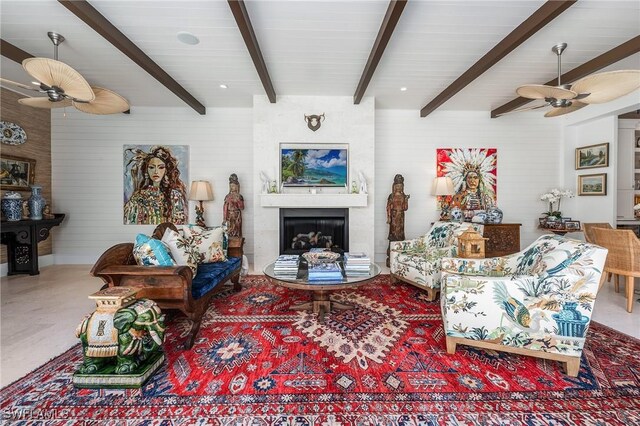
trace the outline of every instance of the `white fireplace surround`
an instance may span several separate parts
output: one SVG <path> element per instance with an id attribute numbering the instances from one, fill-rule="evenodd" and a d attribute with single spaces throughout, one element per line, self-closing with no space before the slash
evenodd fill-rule
<path id="1" fill-rule="evenodd" d="M 336 208 L 367 207 L 367 194 L 345 194 L 329 193 L 325 194 L 283 193 L 278 194 L 260 194 L 260 207 L 266 207 L 289 208 Z"/>
<path id="2" fill-rule="evenodd" d="M 254 269 L 259 272 L 279 255 L 280 208 L 349 208 L 349 250 L 362 251 L 373 257 L 375 246 L 374 230 L 375 180 L 375 111 L 373 98 L 364 98 L 359 105 L 354 105 L 352 97 L 316 96 L 278 96 L 277 103 L 271 104 L 265 96 L 254 96 L 253 123 L 254 139 L 253 143 L 254 195 Z M 261 171 L 271 179 L 277 179 L 279 165 L 280 145 L 285 143 L 327 145 L 346 144 L 349 151 L 349 182 L 355 179 L 354 173 L 361 172 L 367 180 L 369 194 L 347 194 L 343 188 L 322 188 L 315 194 L 305 192 L 300 188 L 287 188 L 288 192 L 273 194 L 262 194 Z M 303 119 L 304 114 L 326 114 L 321 128 L 315 132 L 309 129 Z"/>

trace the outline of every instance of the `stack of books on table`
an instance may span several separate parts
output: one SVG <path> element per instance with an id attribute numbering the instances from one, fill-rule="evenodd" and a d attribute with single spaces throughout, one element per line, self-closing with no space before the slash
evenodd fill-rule
<path id="1" fill-rule="evenodd" d="M 300 259 L 298 255 L 280 255 L 275 263 L 274 269 L 274 273 L 277 277 L 286 278 L 297 278 L 298 271 Z"/>
<path id="2" fill-rule="evenodd" d="M 342 271 L 340 265 L 336 262 L 321 262 L 317 263 L 310 263 L 308 271 L 308 281 L 324 281 L 343 280 Z"/>
<path id="3" fill-rule="evenodd" d="M 361 252 L 344 252 L 344 258 L 345 272 L 347 276 L 368 276 L 370 273 L 370 268 L 371 260 L 365 253 Z"/>

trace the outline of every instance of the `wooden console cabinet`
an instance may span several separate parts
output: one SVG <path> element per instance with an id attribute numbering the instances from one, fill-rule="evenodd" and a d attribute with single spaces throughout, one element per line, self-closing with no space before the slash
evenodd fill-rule
<path id="1" fill-rule="evenodd" d="M 521 224 L 517 223 L 504 223 L 500 224 L 484 224 L 484 230 L 483 237 L 488 238 L 485 244 L 485 257 L 490 257 L 503 256 L 515 253 L 520 251 L 520 230 Z"/>

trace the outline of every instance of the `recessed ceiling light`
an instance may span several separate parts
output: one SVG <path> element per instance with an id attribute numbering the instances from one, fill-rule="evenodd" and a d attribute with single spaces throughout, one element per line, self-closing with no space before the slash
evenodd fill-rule
<path id="1" fill-rule="evenodd" d="M 219 87 L 223 89 L 227 89 L 229 87 L 225 84 L 220 84 Z"/>
<path id="2" fill-rule="evenodd" d="M 200 41 L 197 36 L 191 33 L 183 31 L 177 33 L 177 39 L 181 42 L 185 44 L 192 45 L 197 45 Z"/>
<path id="3" fill-rule="evenodd" d="M 401 86 L 400 91 L 407 91 L 407 87 L 402 87 Z"/>

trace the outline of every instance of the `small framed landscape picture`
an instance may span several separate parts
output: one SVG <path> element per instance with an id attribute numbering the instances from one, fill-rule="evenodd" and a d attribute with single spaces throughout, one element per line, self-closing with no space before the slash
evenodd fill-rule
<path id="1" fill-rule="evenodd" d="M 606 176 L 606 172 L 601 174 L 581 175 L 578 176 L 578 196 L 595 195 L 606 195 Z"/>
<path id="2" fill-rule="evenodd" d="M 577 231 L 581 230 L 580 229 L 580 222 L 578 221 L 567 221 L 564 225 L 566 230 Z"/>
<path id="3" fill-rule="evenodd" d="M 0 187 L 4 190 L 10 190 L 29 191 L 31 186 L 34 182 L 36 160 L 32 159 L 5 155 L 0 158 L 0 170 L 1 174 L 0 181 Z"/>
<path id="4" fill-rule="evenodd" d="M 575 170 L 583 169 L 603 167 L 608 167 L 609 163 L 609 143 L 599 144 L 575 148 Z"/>

